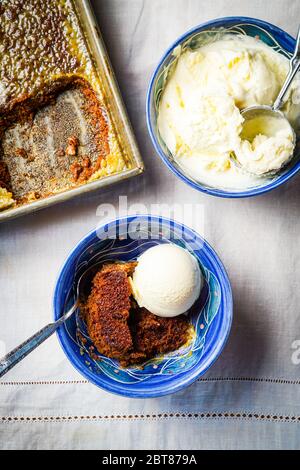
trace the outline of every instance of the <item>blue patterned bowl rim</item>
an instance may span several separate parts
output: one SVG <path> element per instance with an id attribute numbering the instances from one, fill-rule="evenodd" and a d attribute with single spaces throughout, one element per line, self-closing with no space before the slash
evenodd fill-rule
<path id="1" fill-rule="evenodd" d="M 209 348 L 205 351 L 199 364 L 190 371 L 184 372 L 178 376 L 174 375 L 169 382 L 162 384 L 159 383 L 154 386 L 147 385 L 141 390 L 137 390 L 134 383 L 130 385 L 119 383 L 102 375 L 95 374 L 86 366 L 82 362 L 79 357 L 70 346 L 70 340 L 67 334 L 64 326 L 58 329 L 57 334 L 59 341 L 64 352 L 71 363 L 77 370 L 81 374 L 89 381 L 95 385 L 109 392 L 127 397 L 144 398 L 161 396 L 176 392 L 188 386 L 207 371 L 217 359 L 221 353 L 225 345 L 229 335 L 231 327 L 233 314 L 233 302 L 231 286 L 227 273 L 223 265 L 218 256 L 211 246 L 199 235 L 193 230 L 184 225 L 164 217 L 149 215 L 138 215 L 118 218 L 89 233 L 83 238 L 79 242 L 67 257 L 58 276 L 55 286 L 53 297 L 53 308 L 55 321 L 61 316 L 60 305 L 61 296 L 65 293 L 64 283 L 73 261 L 78 258 L 83 251 L 95 237 L 97 230 L 101 230 L 112 225 L 127 222 L 129 223 L 135 219 L 146 220 L 154 220 L 160 223 L 173 224 L 174 228 L 182 231 L 189 236 L 197 240 L 197 245 L 199 245 L 199 254 L 196 254 L 200 260 L 205 259 L 207 264 L 213 267 L 218 276 L 222 291 L 222 297 L 221 302 L 224 304 L 223 313 L 218 329 L 214 334 Z"/>
<path id="2" fill-rule="evenodd" d="M 159 62 L 151 78 L 147 93 L 146 104 L 146 116 L 148 129 L 152 142 L 157 153 L 165 164 L 173 173 L 187 184 L 197 190 L 210 195 L 226 198 L 240 198 L 257 196 L 268 192 L 282 185 L 292 178 L 300 170 L 300 158 L 291 168 L 278 178 L 260 186 L 247 189 L 240 191 L 232 192 L 229 190 L 207 187 L 202 184 L 191 179 L 181 170 L 172 163 L 162 148 L 157 138 L 154 124 L 151 115 L 151 109 L 153 98 L 153 93 L 156 80 L 162 66 L 167 58 L 171 55 L 175 48 L 183 43 L 191 36 L 198 32 L 203 31 L 211 27 L 216 28 L 246 24 L 256 26 L 274 35 L 284 50 L 290 53 L 294 50 L 296 41 L 293 37 L 279 27 L 265 21 L 259 19 L 248 17 L 234 17 L 224 17 L 212 20 L 201 24 L 193 28 L 178 38 L 165 53 Z"/>

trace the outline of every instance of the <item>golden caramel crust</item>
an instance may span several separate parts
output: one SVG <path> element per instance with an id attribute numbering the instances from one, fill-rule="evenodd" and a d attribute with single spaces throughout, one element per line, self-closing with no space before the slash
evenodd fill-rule
<path id="1" fill-rule="evenodd" d="M 75 14 L 70 0 L 58 0 L 54 2 L 42 0 L 0 0 L 0 35 L 1 57 L 0 80 L 2 87 L 0 106 L 0 112 L 8 112 L 15 101 L 23 101 L 24 97 L 35 95 L 49 83 L 54 81 L 58 78 L 75 75 L 90 79 L 86 71 L 89 60 L 88 52 Z"/>
<path id="2" fill-rule="evenodd" d="M 0 0 L 0 53 L 1 57 L 0 78 L 0 158 L 8 167 L 10 183 L 9 187 L 1 178 L 1 187 L 6 188 L 13 193 L 16 207 L 63 192 L 129 168 L 130 164 L 121 148 L 120 143 L 111 114 L 111 108 L 104 94 L 101 77 L 87 40 L 84 24 L 73 0 L 57 0 L 53 1 L 35 0 Z M 0 204 L 0 211 L 8 206 Z"/>

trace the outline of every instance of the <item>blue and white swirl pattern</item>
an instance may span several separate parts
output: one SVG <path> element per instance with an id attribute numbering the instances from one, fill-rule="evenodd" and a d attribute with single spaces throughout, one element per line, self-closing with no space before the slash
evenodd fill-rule
<path id="1" fill-rule="evenodd" d="M 58 278 L 54 294 L 54 316 L 57 320 L 64 312 L 73 305 L 75 298 L 75 286 L 81 274 L 89 267 L 99 263 L 110 261 L 128 261 L 137 259 L 139 255 L 152 246 L 162 243 L 174 243 L 188 250 L 197 259 L 205 280 L 200 297 L 189 314 L 193 327 L 190 341 L 177 351 L 154 358 L 139 366 L 122 369 L 117 362 L 89 349 L 92 344 L 85 324 L 78 311 L 69 319 L 63 327 L 58 330 L 58 337 L 65 352 L 72 363 L 85 377 L 96 385 L 108 391 L 129 397 L 156 397 L 177 391 L 191 383 L 200 375 L 206 371 L 219 355 L 227 339 L 230 330 L 232 317 L 232 297 L 230 285 L 226 272 L 218 257 L 206 241 L 188 227 L 166 218 L 144 215 L 137 215 L 115 220 L 88 234 L 74 249 L 67 259 Z"/>
<path id="2" fill-rule="evenodd" d="M 66 327 L 70 339 L 75 342 L 80 349 L 80 353 L 87 364 L 94 372 L 104 374 L 119 382 L 126 383 L 134 383 L 138 381 L 144 381 L 156 375 L 168 375 L 180 373 L 183 369 L 186 371 L 191 368 L 200 360 L 205 343 L 205 337 L 210 325 L 218 311 L 221 297 L 220 285 L 215 275 L 203 266 L 198 258 L 197 259 L 204 277 L 204 286 L 199 300 L 190 314 L 190 319 L 193 326 L 190 341 L 178 350 L 152 359 L 140 366 L 125 368 L 120 367 L 117 361 L 107 358 L 94 350 L 91 355 L 90 350 L 92 342 L 88 334 L 86 325 L 79 312 L 76 313 L 76 328 L 68 323 Z M 141 238 L 134 240 L 127 238 L 108 239 L 95 241 L 87 248 L 83 252 L 78 260 L 75 273 L 75 281 L 90 266 L 99 263 L 114 261 L 133 261 L 143 252 L 151 247 L 160 243 L 175 243 L 187 249 L 194 255 L 188 244 L 173 235 L 173 239 L 165 238 L 161 231 L 159 240 L 151 240 L 149 232 L 144 234 L 142 230 L 140 234 Z M 66 309 L 75 299 L 75 293 L 73 287 L 67 296 Z"/>

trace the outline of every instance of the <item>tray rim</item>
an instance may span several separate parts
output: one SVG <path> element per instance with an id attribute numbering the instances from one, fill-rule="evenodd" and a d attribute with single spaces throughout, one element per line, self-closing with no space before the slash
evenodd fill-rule
<path id="1" fill-rule="evenodd" d="M 128 143 L 135 166 L 126 170 L 106 176 L 98 180 L 93 181 L 74 188 L 66 190 L 61 192 L 30 203 L 25 204 L 19 207 L 4 210 L 0 212 L 0 223 L 33 213 L 37 211 L 74 198 L 74 197 L 94 191 L 100 188 L 105 187 L 143 173 L 145 168 L 132 126 L 117 81 L 96 17 L 91 5 L 90 0 L 80 0 L 80 5 L 86 16 L 86 27 L 90 28 L 95 46 L 98 56 L 102 63 L 104 73 L 106 78 L 114 100 L 128 140 Z M 75 7 L 78 0 L 71 0 Z"/>

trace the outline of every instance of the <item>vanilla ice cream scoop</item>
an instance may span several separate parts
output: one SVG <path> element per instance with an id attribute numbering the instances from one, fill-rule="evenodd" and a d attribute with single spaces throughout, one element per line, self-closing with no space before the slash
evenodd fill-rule
<path id="1" fill-rule="evenodd" d="M 241 151 L 235 154 L 245 168 L 249 168 L 252 173 L 259 175 L 267 174 L 271 172 L 276 172 L 288 163 L 292 158 L 297 139 L 296 134 L 290 123 L 281 110 L 285 104 L 285 99 L 300 68 L 300 29 L 299 27 L 295 50 L 290 62 L 290 70 L 277 98 L 272 106 L 261 105 L 251 106 L 241 111 L 244 120 L 243 125 L 242 137 L 247 141 L 242 141 L 240 147 Z M 237 155 L 241 153 L 241 158 Z M 245 163 L 241 162 L 244 158 Z"/>
<path id="2" fill-rule="evenodd" d="M 203 284 L 203 278 L 197 260 L 186 250 L 174 244 L 162 244 L 153 247 L 144 252 L 138 259 L 138 264 L 133 275 L 132 282 L 133 294 L 139 306 L 144 307 L 152 313 L 158 316 L 165 317 L 174 317 L 188 311 L 193 305 L 198 298 Z"/>
<path id="3" fill-rule="evenodd" d="M 289 122 L 279 113 L 270 113 L 268 109 L 258 108 L 259 112 L 257 114 L 255 108 L 249 108 L 248 114 L 249 116 L 245 122 L 242 134 L 242 138 L 240 142 L 234 150 L 237 161 L 243 169 L 254 175 L 262 176 L 267 174 L 276 173 L 292 159 L 295 145 L 295 134 Z M 253 110 L 252 115 L 249 113 Z"/>

